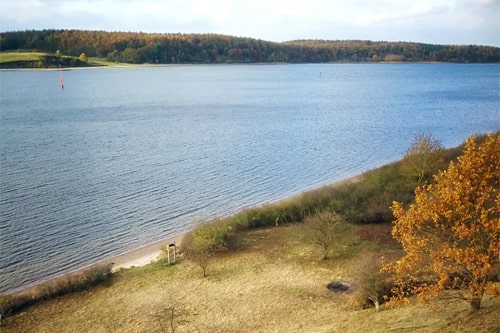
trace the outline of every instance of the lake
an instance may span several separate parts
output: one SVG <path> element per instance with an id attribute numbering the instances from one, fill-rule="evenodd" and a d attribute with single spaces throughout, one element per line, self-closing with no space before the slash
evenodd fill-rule
<path id="1" fill-rule="evenodd" d="M 244 208 L 265 204 L 350 177 L 401 158 L 417 132 L 430 133 L 447 147 L 459 145 L 471 134 L 500 130 L 500 64 L 310 64 L 306 65 L 193 65 L 77 70 L 64 71 L 65 90 L 60 89 L 58 71 L 0 71 L 0 292 L 11 291 L 186 231 L 202 221 L 235 213 Z"/>

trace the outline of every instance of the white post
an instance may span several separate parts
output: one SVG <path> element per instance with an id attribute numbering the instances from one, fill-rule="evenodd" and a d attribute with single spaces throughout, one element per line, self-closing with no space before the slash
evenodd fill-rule
<path id="1" fill-rule="evenodd" d="M 173 247 L 173 252 L 174 250 L 173 255 L 173 261 L 175 264 L 176 260 L 176 245 L 174 240 Z"/>

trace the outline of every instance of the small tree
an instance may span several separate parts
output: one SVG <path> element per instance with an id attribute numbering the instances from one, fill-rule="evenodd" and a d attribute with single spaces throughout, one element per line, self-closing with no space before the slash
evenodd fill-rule
<path id="1" fill-rule="evenodd" d="M 152 315 L 153 317 L 157 319 L 162 333 L 166 333 L 168 332 L 175 333 L 178 322 L 179 321 L 178 317 L 180 313 L 179 312 L 175 305 L 169 307 L 165 307 L 160 311 Z M 168 326 L 164 324 L 166 320 L 168 322 Z"/>
<path id="2" fill-rule="evenodd" d="M 412 143 L 404 155 L 402 162 L 402 171 L 410 177 L 416 179 L 418 183 L 421 183 L 437 172 L 442 163 L 442 154 L 444 150 L 439 140 L 435 139 L 429 134 L 418 133 L 416 134 Z"/>
<path id="3" fill-rule="evenodd" d="M 308 227 L 310 237 L 313 243 L 321 247 L 324 261 L 328 258 L 339 236 L 343 222 L 343 218 L 337 213 L 330 211 L 325 211 L 321 212 L 317 211 L 316 213 L 306 218 L 306 227 Z"/>
<path id="4" fill-rule="evenodd" d="M 59 58 L 63 55 L 62 54 L 60 50 L 56 50 L 55 55 L 58 59 Z"/>
<path id="5" fill-rule="evenodd" d="M 479 309 L 484 292 L 498 274 L 495 270 L 499 260 L 500 224 L 500 133 L 495 135 L 489 134 L 484 142 L 477 145 L 473 137 L 466 141 L 463 155 L 459 157 L 457 163 L 451 163 L 448 169 L 438 173 L 434 178 L 436 182 L 415 189 L 416 201 L 406 209 L 400 204 L 395 202 L 392 207 L 396 219 L 392 233 L 395 239 L 401 243 L 406 253 L 404 257 L 390 267 L 396 274 L 399 287 L 399 296 L 403 297 L 407 293 L 434 297 L 443 289 L 455 289 L 460 291 L 460 296 L 469 302 L 472 310 Z"/>
<path id="6" fill-rule="evenodd" d="M 207 277 L 206 270 L 209 263 L 216 253 L 226 250 L 227 248 L 228 237 L 230 237 L 230 233 L 225 226 L 215 223 L 202 225 L 189 232 L 184 238 L 182 242 L 182 253 L 185 258 L 198 264 L 202 269 L 203 273 L 203 277 Z"/>
<path id="7" fill-rule="evenodd" d="M 88 60 L 88 59 L 85 53 L 81 53 L 79 57 L 80 61 L 85 62 L 85 64 Z"/>

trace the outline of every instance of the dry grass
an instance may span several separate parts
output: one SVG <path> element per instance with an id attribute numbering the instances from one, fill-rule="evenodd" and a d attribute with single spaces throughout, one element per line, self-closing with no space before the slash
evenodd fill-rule
<path id="1" fill-rule="evenodd" d="M 395 251 L 388 243 L 376 241 L 388 230 L 382 228 L 369 235 L 370 241 L 363 230 L 371 226 L 353 226 L 338 246 L 331 260 L 321 261 L 321 250 L 303 242 L 301 225 L 291 225 L 285 227 L 261 229 L 248 232 L 242 236 L 238 251 L 222 255 L 214 259 L 208 267 L 208 277 L 203 279 L 201 269 L 195 264 L 185 261 L 169 267 L 163 267 L 158 264 L 117 272 L 112 284 L 40 303 L 14 316 L 3 319 L 3 332 L 171 332 L 171 324 L 176 333 L 185 332 L 408 332 L 444 332 L 467 331 L 492 332 L 498 325 L 496 318 L 499 305 L 490 300 L 477 316 L 469 317 L 466 304 L 437 311 L 418 305 L 397 309 L 384 309 L 377 313 L 374 309 L 352 310 L 352 295 L 335 294 L 326 289 L 326 284 L 333 280 L 350 280 L 350 268 L 365 251 Z M 174 314 L 172 324 L 171 319 L 172 308 Z"/>

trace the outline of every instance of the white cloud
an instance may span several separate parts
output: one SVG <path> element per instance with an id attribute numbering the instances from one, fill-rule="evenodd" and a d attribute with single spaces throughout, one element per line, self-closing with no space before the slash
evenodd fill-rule
<path id="1" fill-rule="evenodd" d="M 480 5 L 488 6 L 493 5 L 499 5 L 500 3 L 500 1 L 498 0 L 476 0 L 475 2 Z"/>
<path id="2" fill-rule="evenodd" d="M 426 19 L 435 19 L 439 16 L 446 15 L 450 10 L 450 8 L 445 6 L 437 6 L 427 3 L 419 2 L 419 3 L 403 6 L 393 6 L 390 8 L 383 8 L 363 15 L 359 15 L 355 21 L 355 25 L 360 27 L 367 26 L 388 24 L 386 25 L 402 24 L 404 25 L 415 24 L 415 21 Z"/>
<path id="3" fill-rule="evenodd" d="M 417 1 L 403 0 L 307 0 L 91 0 L 0 0 L 0 31 L 32 29 L 65 28 L 156 32 L 219 33 L 278 41 L 304 38 L 343 39 L 400 40 L 438 43 L 481 44 L 500 45 L 499 28 L 500 0 L 421 0 Z"/>

